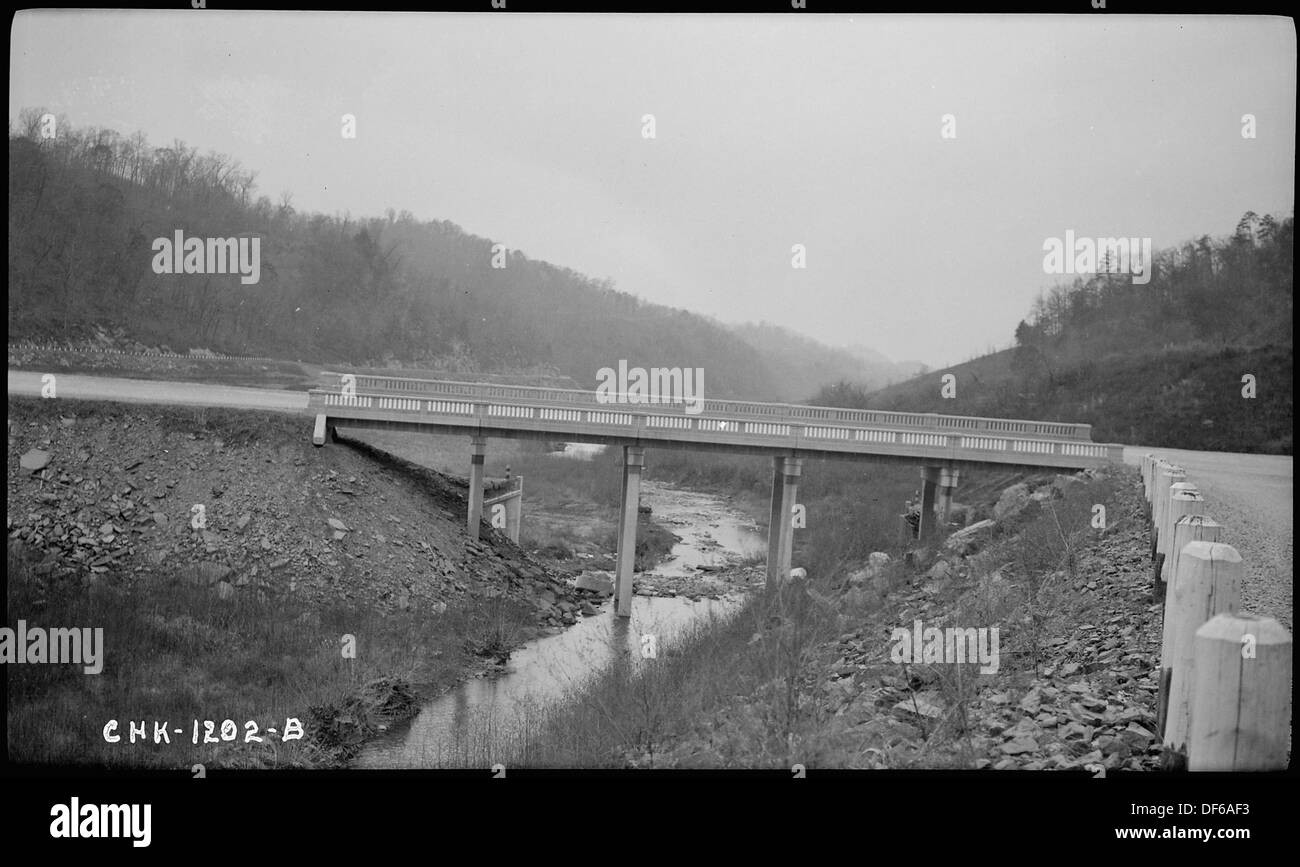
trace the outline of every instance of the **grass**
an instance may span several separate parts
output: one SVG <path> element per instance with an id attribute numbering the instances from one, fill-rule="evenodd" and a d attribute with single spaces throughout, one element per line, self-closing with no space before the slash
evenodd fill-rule
<path id="1" fill-rule="evenodd" d="M 1079 615 L 1079 597 L 1069 589 L 1079 553 L 1102 537 L 1090 523 L 1093 502 L 1122 503 L 1120 476 L 1106 473 L 1100 479 L 1066 487 L 1064 496 L 1027 511 L 986 555 L 972 558 L 969 579 L 953 583 L 942 609 L 953 613 L 949 623 L 1013 625 L 1000 649 L 1001 667 L 996 675 L 978 675 L 979 664 L 894 665 L 881 641 L 878 671 L 899 679 L 916 705 L 918 691 L 937 690 L 947 711 L 935 719 L 917 713 L 909 723 L 874 705 L 870 679 L 826 677 L 827 656 L 846 629 L 866 636 L 903 620 L 897 591 L 919 574 L 896 559 L 885 571 L 882 592 L 836 594 L 842 574 L 831 572 L 749 597 L 732 618 L 697 623 L 652 661 L 621 657 L 608 669 L 544 710 L 532 708 L 516 728 L 529 738 L 516 764 L 541 767 L 814 767 L 971 767 L 975 758 L 967 709 L 980 690 L 992 684 L 1018 683 L 1039 673 L 1048 639 L 1065 634 Z M 835 691 L 844 689 L 848 703 L 838 710 Z"/>
<path id="2" fill-rule="evenodd" d="M 104 628 L 103 673 L 86 676 L 78 665 L 15 665 L 8 667 L 8 750 L 12 762 L 168 768 L 202 763 L 210 767 L 332 766 L 350 757 L 367 737 L 416 709 L 419 698 L 450 688 L 478 656 L 495 656 L 519 640 L 526 622 L 521 604 L 494 599 L 437 613 L 418 608 L 387 614 L 352 604 L 319 609 L 243 594 L 221 601 L 211 589 L 172 581 L 153 586 L 122 584 L 106 573 L 97 584 L 52 586 L 11 546 L 8 551 L 7 626 L 15 627 L 19 611 L 30 626 L 80 626 Z M 113 718 L 126 736 L 129 720 L 146 721 L 151 736 L 155 719 L 185 730 L 168 744 L 105 742 L 101 730 Z M 240 734 L 233 743 L 191 744 L 194 720 L 234 721 Z M 305 739 L 282 742 L 264 734 L 268 725 L 283 731 L 288 717 L 297 717 L 307 731 Z M 247 721 L 255 721 L 265 741 L 244 743 Z M 356 658 L 344 658 L 342 640 L 355 637 Z"/>

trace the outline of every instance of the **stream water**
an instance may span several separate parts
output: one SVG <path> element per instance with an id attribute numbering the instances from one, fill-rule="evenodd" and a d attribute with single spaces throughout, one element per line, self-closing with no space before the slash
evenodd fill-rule
<path id="1" fill-rule="evenodd" d="M 689 626 L 713 618 L 723 620 L 738 608 L 742 598 L 728 594 L 717 600 L 634 596 L 631 618 L 615 617 L 611 601 L 606 601 L 597 615 L 582 619 L 560 633 L 539 638 L 513 652 L 505 675 L 472 679 L 426 704 L 415 718 L 368 745 L 353 763 L 359 768 L 487 767 L 498 762 L 507 764 L 526 747 L 527 734 L 542 710 L 609 666 L 622 653 L 635 661 L 641 658 L 642 636 L 653 634 L 660 649 L 669 644 Z M 653 573 L 666 576 L 695 574 L 697 566 L 719 566 L 765 550 L 765 541 L 751 520 L 719 497 L 648 482 L 643 486 L 641 504 L 650 506 L 657 521 L 669 526 L 682 539 Z"/>

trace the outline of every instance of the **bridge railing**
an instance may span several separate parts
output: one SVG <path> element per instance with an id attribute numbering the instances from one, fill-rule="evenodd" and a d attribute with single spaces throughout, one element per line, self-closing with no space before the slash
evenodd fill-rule
<path id="1" fill-rule="evenodd" d="M 961 459 L 963 451 L 969 459 L 1057 466 L 1091 466 L 1122 459 L 1122 446 L 1067 439 L 1052 439 L 976 429 L 963 432 L 878 425 L 834 423 L 807 424 L 804 420 L 771 416 L 669 415 L 658 405 L 625 406 L 595 403 L 583 406 L 546 404 L 508 399 L 479 398 L 468 394 L 414 395 L 379 392 L 345 394 L 335 390 L 312 389 L 308 406 L 322 417 L 382 419 L 470 427 L 508 427 L 514 429 L 623 436 L 648 439 L 686 439 L 692 441 L 811 449 L 823 451 L 919 454 L 944 459 Z M 318 431 L 317 441 L 323 442 L 323 432 Z"/>
<path id="2" fill-rule="evenodd" d="M 650 412 L 662 415 L 732 418 L 751 418 L 798 424 L 867 425 L 906 429 L 983 432 L 1017 436 L 1091 441 L 1091 425 L 1083 424 L 963 416 L 932 413 L 911 413 L 713 399 L 705 399 L 700 413 L 688 412 L 688 402 L 680 398 L 658 399 L 653 403 L 625 394 L 608 395 L 604 401 L 593 391 L 405 378 L 355 374 L 354 386 L 358 394 L 370 393 L 457 398 L 475 402 L 502 401 L 539 406 L 561 404 L 575 407 L 598 408 L 613 412 Z M 341 374 L 325 373 L 321 376 L 341 383 Z"/>

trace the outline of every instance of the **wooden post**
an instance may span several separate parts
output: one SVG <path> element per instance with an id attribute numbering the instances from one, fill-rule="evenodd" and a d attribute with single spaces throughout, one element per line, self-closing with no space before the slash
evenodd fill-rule
<path id="1" fill-rule="evenodd" d="M 1165 555 L 1169 540 L 1165 535 L 1164 520 L 1168 510 L 1170 494 L 1173 484 L 1184 483 L 1186 473 L 1180 468 L 1165 469 L 1157 480 L 1156 493 L 1157 497 L 1153 504 L 1152 538 L 1153 590 L 1158 590 L 1161 562 L 1161 558 Z"/>
<path id="2" fill-rule="evenodd" d="M 1182 468 L 1166 464 L 1156 468 L 1153 483 L 1151 537 L 1151 556 L 1153 561 L 1156 559 L 1159 539 L 1159 530 L 1163 513 L 1163 508 L 1167 501 L 1169 487 L 1174 483 L 1182 481 L 1185 477 L 1185 472 Z"/>
<path id="3" fill-rule="evenodd" d="M 1165 512 L 1161 533 L 1167 541 L 1165 549 L 1161 552 L 1164 556 L 1158 578 L 1161 585 L 1166 585 L 1181 549 L 1175 547 L 1174 529 L 1179 519 L 1186 515 L 1200 514 L 1205 504 L 1200 492 L 1188 483 L 1179 483 L 1171 487 L 1170 500 Z"/>
<path id="4" fill-rule="evenodd" d="M 474 436 L 471 439 L 471 469 L 469 479 L 469 504 L 467 522 L 467 531 L 471 539 L 478 540 L 479 538 L 484 499 L 484 464 L 486 449 L 486 437 Z"/>
<path id="5" fill-rule="evenodd" d="M 644 461 L 644 447 L 624 446 L 623 491 L 621 504 L 615 587 L 616 613 L 618 617 L 629 617 L 631 613 L 631 602 L 632 596 L 641 473 Z"/>
<path id="6" fill-rule="evenodd" d="M 1187 744 L 1193 686 L 1195 682 L 1194 638 L 1197 629 L 1215 615 L 1239 608 L 1242 570 L 1241 559 L 1234 547 L 1225 544 L 1195 541 L 1188 544 L 1179 555 L 1184 561 L 1179 564 L 1170 622 L 1164 628 L 1174 630 L 1170 642 L 1171 671 L 1168 706 L 1163 741 L 1166 747 L 1181 751 Z"/>
<path id="7" fill-rule="evenodd" d="M 1171 672 L 1171 643 L 1174 631 L 1171 625 L 1174 619 L 1173 599 L 1173 589 L 1180 580 L 1180 566 L 1188 561 L 1179 556 L 1173 559 L 1174 566 L 1166 585 L 1166 592 L 1162 623 L 1162 645 L 1158 688 L 1157 725 L 1156 735 L 1163 735 L 1168 708 L 1169 689 Z M 1172 549 L 1180 554 L 1188 544 L 1193 541 L 1220 542 L 1222 526 L 1207 515 L 1185 515 L 1179 518 L 1175 527 Z"/>
<path id="8" fill-rule="evenodd" d="M 1218 614 L 1196 630 L 1194 641 L 1195 673 L 1187 754 L 1189 771 L 1267 771 L 1286 770 L 1292 707 L 1292 637 L 1276 620 L 1242 613 Z"/>

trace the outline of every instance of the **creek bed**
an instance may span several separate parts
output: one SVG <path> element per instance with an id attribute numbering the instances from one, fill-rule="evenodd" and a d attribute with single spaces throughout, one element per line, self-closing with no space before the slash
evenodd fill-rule
<path id="1" fill-rule="evenodd" d="M 358 768 L 424 768 L 487 767 L 499 763 L 508 765 L 525 748 L 527 737 L 545 709 L 605 669 L 622 653 L 634 661 L 641 659 L 642 636 L 653 635 L 659 649 L 668 646 L 691 625 L 713 619 L 721 621 L 739 609 L 744 594 L 723 588 L 714 598 L 691 599 L 684 597 L 634 595 L 630 618 L 615 617 L 611 600 L 606 600 L 597 615 L 583 619 L 559 633 L 534 639 L 512 653 L 505 674 L 473 679 L 426 703 L 417 716 L 369 744 L 352 764 Z M 642 585 L 659 585 L 697 574 L 697 567 L 721 568 L 765 549 L 765 542 L 751 520 L 719 497 L 647 481 L 640 501 L 682 538 L 655 571 L 637 576 Z"/>

